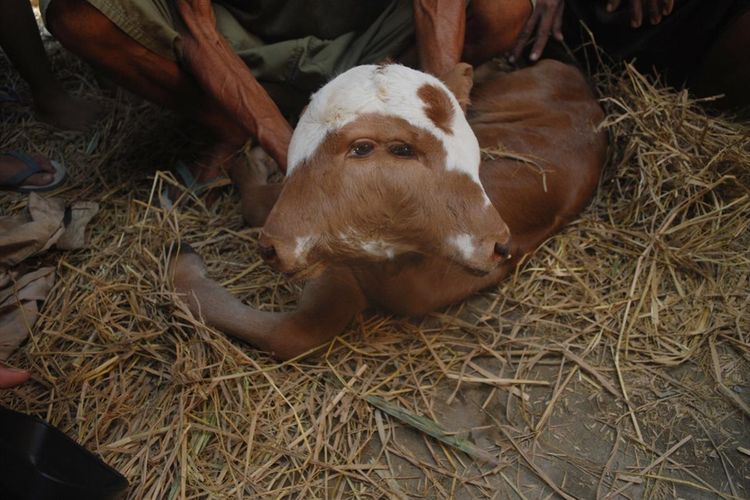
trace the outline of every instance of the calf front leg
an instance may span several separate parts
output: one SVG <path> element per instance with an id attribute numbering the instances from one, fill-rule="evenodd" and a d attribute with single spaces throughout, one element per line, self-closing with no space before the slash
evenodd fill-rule
<path id="1" fill-rule="evenodd" d="M 246 163 L 237 163 L 230 174 L 240 194 L 241 211 L 245 223 L 251 227 L 259 227 L 263 226 L 281 191 L 282 183 L 269 183 L 268 179 L 278 168 L 277 164 L 261 147 L 255 147 L 250 152 Z"/>
<path id="2" fill-rule="evenodd" d="M 327 342 L 343 331 L 357 313 L 365 308 L 366 300 L 357 282 L 349 271 L 342 269 L 327 269 L 321 276 L 307 281 L 296 310 L 282 313 L 259 311 L 244 304 L 208 276 L 201 258 L 189 247 L 183 246 L 171 262 L 171 274 L 175 290 L 186 300 L 191 311 L 204 319 L 207 324 L 269 353 L 274 357 L 281 360 L 291 359 L 307 352 Z"/>

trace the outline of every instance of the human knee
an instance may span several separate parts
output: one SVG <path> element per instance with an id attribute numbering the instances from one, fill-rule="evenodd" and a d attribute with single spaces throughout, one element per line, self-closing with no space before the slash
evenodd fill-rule
<path id="1" fill-rule="evenodd" d="M 45 16 L 45 23 L 48 30 L 65 46 L 69 48 L 84 44 L 96 43 L 102 36 L 106 28 L 107 20 L 102 14 L 84 0 L 52 0 L 47 8 Z"/>
<path id="2" fill-rule="evenodd" d="M 479 64 L 497 55 L 503 54 L 512 49 L 525 24 L 531 15 L 532 8 L 530 0 L 507 0 L 503 1 L 491 0 L 473 0 L 470 5 L 467 20 L 466 36 L 463 59 L 474 64 Z"/>

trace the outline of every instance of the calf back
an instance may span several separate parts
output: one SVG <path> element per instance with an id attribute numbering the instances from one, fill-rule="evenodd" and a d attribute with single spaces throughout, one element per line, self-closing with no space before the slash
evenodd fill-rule
<path id="1" fill-rule="evenodd" d="M 477 136 L 484 156 L 480 169 L 480 179 L 493 204 L 510 229 L 514 260 L 531 251 L 581 212 L 594 193 L 606 155 L 606 135 L 599 126 L 604 115 L 582 74 L 572 66 L 550 60 L 545 60 L 532 67 L 509 73 L 495 74 L 476 84 L 472 93 L 472 105 L 468 112 L 469 123 Z"/>

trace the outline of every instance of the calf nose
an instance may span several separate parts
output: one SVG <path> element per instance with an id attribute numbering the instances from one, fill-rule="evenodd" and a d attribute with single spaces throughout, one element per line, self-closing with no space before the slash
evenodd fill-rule
<path id="1" fill-rule="evenodd" d="M 276 250 L 273 244 L 259 244 L 258 249 L 259 254 L 264 261 L 269 262 L 275 260 L 277 256 Z"/>
<path id="2" fill-rule="evenodd" d="M 510 252 L 510 251 L 507 245 L 504 245 L 500 243 L 496 242 L 494 246 L 494 250 L 495 254 L 504 259 L 507 259 L 511 257 Z"/>
<path id="3" fill-rule="evenodd" d="M 261 233 L 258 241 L 257 248 L 258 253 L 264 262 L 276 270 L 283 273 L 290 274 L 296 273 L 304 267 L 308 265 L 308 255 L 310 251 L 310 244 L 307 238 L 303 238 L 285 235 L 281 237 L 274 235 L 270 235 L 264 229 Z"/>

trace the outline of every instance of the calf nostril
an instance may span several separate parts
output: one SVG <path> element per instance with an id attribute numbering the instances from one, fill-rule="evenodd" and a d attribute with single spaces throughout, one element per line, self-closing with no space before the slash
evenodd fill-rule
<path id="1" fill-rule="evenodd" d="M 261 257 L 264 261 L 268 261 L 273 260 L 276 256 L 276 251 L 273 245 L 259 245 L 258 250 Z"/>
<path id="2" fill-rule="evenodd" d="M 505 259 L 507 259 L 511 257 L 510 252 L 508 247 L 499 243 L 495 243 L 494 248 L 494 250 L 495 254 Z"/>

